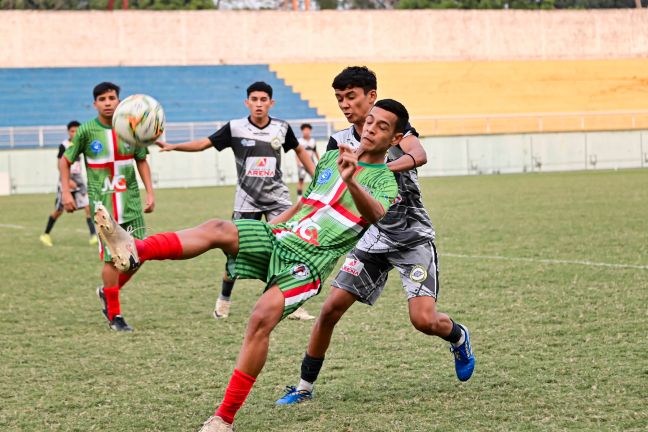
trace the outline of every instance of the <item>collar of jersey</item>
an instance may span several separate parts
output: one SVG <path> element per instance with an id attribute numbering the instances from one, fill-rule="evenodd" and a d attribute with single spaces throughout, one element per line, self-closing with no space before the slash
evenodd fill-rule
<path id="1" fill-rule="evenodd" d="M 269 115 L 268 119 L 268 123 L 262 127 L 258 127 L 255 123 L 252 122 L 251 117 L 252 116 L 248 116 L 247 119 L 250 124 L 254 127 L 260 130 L 262 130 L 266 128 L 271 124 L 273 119 Z"/>
<path id="2" fill-rule="evenodd" d="M 112 127 L 111 126 L 107 126 L 101 123 L 98 118 L 95 118 L 96 123 L 101 127 L 105 129 L 112 129 Z"/>
<path id="3" fill-rule="evenodd" d="M 386 165 L 385 163 L 377 164 L 372 164 L 358 161 L 358 165 L 361 166 L 371 168 L 379 168 L 386 167 Z"/>

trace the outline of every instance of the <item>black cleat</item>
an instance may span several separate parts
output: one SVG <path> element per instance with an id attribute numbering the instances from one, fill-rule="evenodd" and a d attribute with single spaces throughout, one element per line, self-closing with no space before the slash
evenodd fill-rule
<path id="1" fill-rule="evenodd" d="M 120 332 L 132 332 L 133 328 L 127 324 L 123 317 L 120 315 L 116 315 L 109 323 L 109 327 L 113 330 Z"/>

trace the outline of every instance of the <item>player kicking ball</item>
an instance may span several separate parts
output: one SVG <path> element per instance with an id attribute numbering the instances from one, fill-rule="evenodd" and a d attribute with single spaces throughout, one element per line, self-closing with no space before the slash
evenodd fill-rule
<path id="1" fill-rule="evenodd" d="M 271 332 L 280 321 L 310 298 L 319 293 L 322 281 L 332 272 L 338 258 L 350 251 L 369 226 L 382 218 L 388 209 L 397 199 L 398 187 L 393 174 L 384 162 L 389 147 L 399 144 L 408 121 L 407 109 L 396 100 L 379 100 L 367 116 L 361 139 L 363 151 L 355 153 L 347 145 L 340 145 L 338 150 L 327 152 L 318 164 L 312 182 L 299 202 L 269 223 L 256 220 L 210 220 L 196 227 L 173 233 L 156 234 L 143 240 L 134 239 L 112 219 L 109 213 L 101 207 L 96 209 L 95 220 L 101 237 L 111 249 L 115 266 L 122 272 L 133 271 L 146 260 L 190 259 L 212 249 L 220 248 L 233 259 L 229 271 L 233 277 L 263 280 L 268 284 L 252 310 L 239 356 L 223 400 L 213 416 L 204 423 L 201 432 L 231 431 L 235 415 L 243 404 L 266 361 Z"/>

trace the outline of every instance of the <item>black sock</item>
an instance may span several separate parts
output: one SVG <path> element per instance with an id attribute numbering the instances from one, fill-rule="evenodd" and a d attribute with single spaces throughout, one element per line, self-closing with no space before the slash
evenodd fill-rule
<path id="1" fill-rule="evenodd" d="M 93 223 L 91 218 L 87 218 L 86 220 L 90 233 L 91 236 L 96 234 L 95 227 Z"/>
<path id="2" fill-rule="evenodd" d="M 45 232 L 45 234 L 49 234 L 51 231 L 56 221 L 52 216 L 49 216 Z"/>
<path id="3" fill-rule="evenodd" d="M 222 283 L 221 297 L 224 298 L 228 299 L 231 295 L 235 282 L 235 280 L 223 280 Z"/>
<path id="4" fill-rule="evenodd" d="M 462 333 L 461 327 L 456 324 L 453 320 L 451 320 L 453 325 L 452 329 L 449 335 L 441 338 L 451 343 L 455 343 L 459 341 L 461 339 Z"/>
<path id="5" fill-rule="evenodd" d="M 316 381 L 323 364 L 325 358 L 315 358 L 310 356 L 306 353 L 303 359 L 301 367 L 301 379 L 310 383 L 314 383 Z"/>

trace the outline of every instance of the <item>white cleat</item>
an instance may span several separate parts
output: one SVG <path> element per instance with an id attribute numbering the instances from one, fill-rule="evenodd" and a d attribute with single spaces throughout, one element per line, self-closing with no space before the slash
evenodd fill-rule
<path id="1" fill-rule="evenodd" d="M 293 313 L 288 316 L 289 319 L 305 321 L 311 320 L 315 319 L 315 316 L 311 315 L 310 314 L 307 310 L 302 307 L 297 308 Z"/>
<path id="2" fill-rule="evenodd" d="M 216 301 L 213 313 L 214 318 L 219 319 L 228 318 L 231 304 L 231 301 L 222 299 L 219 297 Z"/>
<path id="3" fill-rule="evenodd" d="M 205 422 L 199 432 L 233 432 L 234 430 L 232 425 L 224 421 L 221 417 L 217 416 L 212 416 Z"/>
<path id="4" fill-rule="evenodd" d="M 128 272 L 137 269 L 140 263 L 135 244 L 134 239 L 126 230 L 116 223 L 104 206 L 98 203 L 95 208 L 94 219 L 98 234 L 104 243 L 109 249 L 115 267 L 121 272 Z"/>

